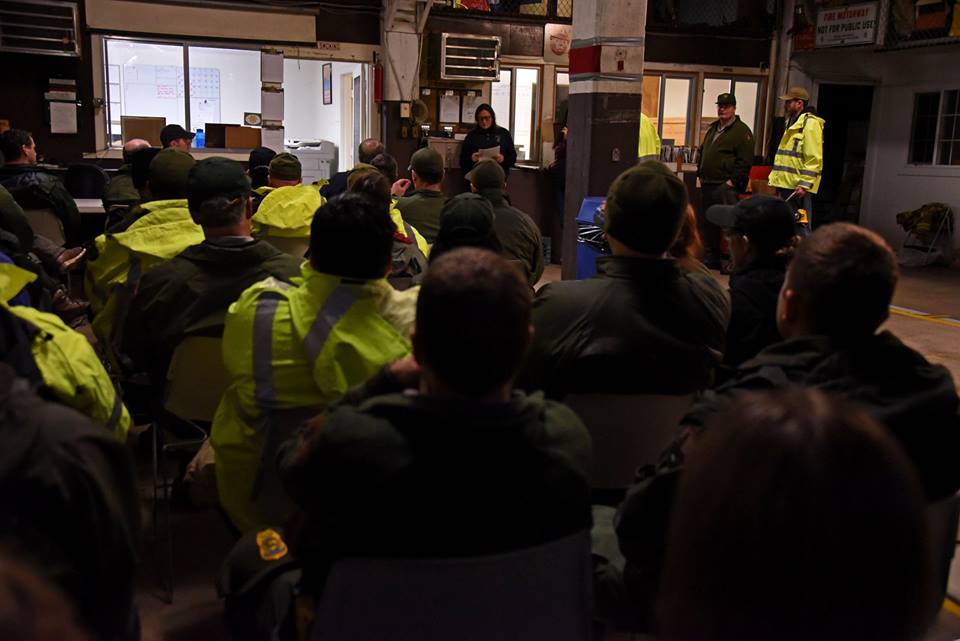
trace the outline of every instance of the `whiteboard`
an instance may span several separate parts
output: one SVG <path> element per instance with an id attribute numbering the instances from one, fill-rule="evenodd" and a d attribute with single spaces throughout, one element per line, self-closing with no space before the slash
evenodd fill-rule
<path id="1" fill-rule="evenodd" d="M 173 65 L 124 64 L 121 70 L 121 114 L 129 116 L 161 116 L 166 118 L 168 123 L 186 125 L 183 121 L 183 102 L 184 92 L 182 67 Z M 190 106 L 192 123 L 219 122 L 221 110 L 220 81 L 220 70 L 215 68 L 196 68 L 190 67 Z"/>

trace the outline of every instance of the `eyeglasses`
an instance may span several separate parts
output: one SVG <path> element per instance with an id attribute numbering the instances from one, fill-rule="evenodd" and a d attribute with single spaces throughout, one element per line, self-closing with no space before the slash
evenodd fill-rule
<path id="1" fill-rule="evenodd" d="M 488 115 L 486 116 L 482 115 L 478 117 L 478 121 L 492 121 L 493 117 Z"/>

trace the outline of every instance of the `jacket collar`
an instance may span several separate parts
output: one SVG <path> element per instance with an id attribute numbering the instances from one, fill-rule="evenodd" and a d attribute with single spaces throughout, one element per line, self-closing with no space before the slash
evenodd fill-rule
<path id="1" fill-rule="evenodd" d="M 505 202 L 503 190 L 498 188 L 485 188 L 478 191 L 479 195 L 480 195 L 490 202 L 493 207 L 497 207 L 502 206 Z"/>
<path id="2" fill-rule="evenodd" d="M 614 256 L 604 256 L 597 260 L 597 274 L 602 278 L 625 279 L 629 280 L 675 278 L 681 273 L 673 258 L 649 258 Z"/>

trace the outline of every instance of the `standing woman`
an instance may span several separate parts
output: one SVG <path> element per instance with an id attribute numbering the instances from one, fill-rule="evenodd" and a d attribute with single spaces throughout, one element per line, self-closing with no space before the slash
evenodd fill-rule
<path id="1" fill-rule="evenodd" d="M 462 144 L 460 158 L 460 165 L 465 175 L 472 169 L 481 158 L 481 150 L 500 147 L 498 153 L 492 157 L 499 163 L 507 176 L 516 162 L 516 152 L 512 136 L 508 130 L 497 125 L 494 111 L 489 104 L 484 103 L 478 106 L 475 112 L 476 127 L 468 133 Z"/>

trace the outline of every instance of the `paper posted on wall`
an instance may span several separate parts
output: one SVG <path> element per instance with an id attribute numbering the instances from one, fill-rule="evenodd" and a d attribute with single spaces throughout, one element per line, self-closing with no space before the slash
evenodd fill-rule
<path id="1" fill-rule="evenodd" d="M 480 160 L 492 159 L 496 160 L 501 153 L 500 146 L 483 149 L 478 150 L 480 155 Z"/>

